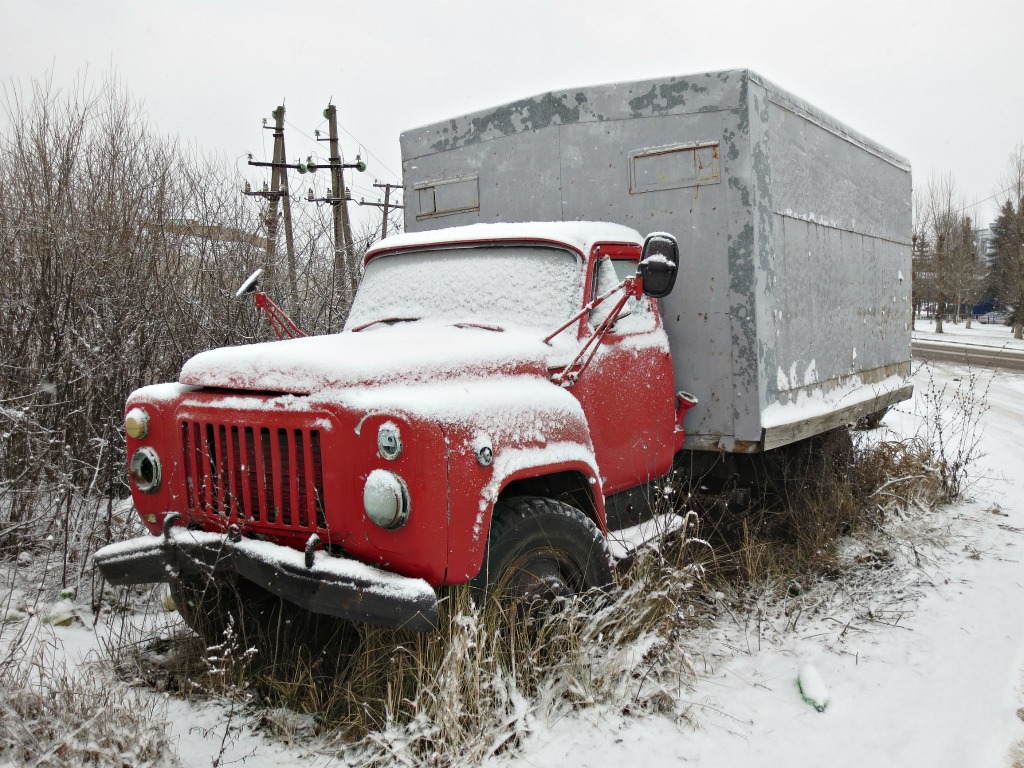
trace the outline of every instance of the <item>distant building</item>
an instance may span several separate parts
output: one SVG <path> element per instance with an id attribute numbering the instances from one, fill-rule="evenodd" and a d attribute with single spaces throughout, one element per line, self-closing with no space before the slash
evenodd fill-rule
<path id="1" fill-rule="evenodd" d="M 994 223 L 987 227 L 974 230 L 975 237 L 976 251 L 979 263 L 987 269 L 991 268 L 994 257 Z"/>

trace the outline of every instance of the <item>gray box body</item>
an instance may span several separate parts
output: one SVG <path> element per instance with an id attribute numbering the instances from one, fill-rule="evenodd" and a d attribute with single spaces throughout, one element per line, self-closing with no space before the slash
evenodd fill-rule
<path id="1" fill-rule="evenodd" d="M 675 291 L 660 303 L 674 361 L 677 388 L 695 394 L 701 402 L 686 416 L 687 448 L 749 453 L 802 439 L 910 397 L 911 176 L 908 162 L 750 71 L 737 70 L 551 92 L 403 133 L 401 139 L 407 232 L 482 222 L 553 220 L 596 220 L 625 224 L 642 232 L 665 231 L 677 236 L 682 257 Z"/>

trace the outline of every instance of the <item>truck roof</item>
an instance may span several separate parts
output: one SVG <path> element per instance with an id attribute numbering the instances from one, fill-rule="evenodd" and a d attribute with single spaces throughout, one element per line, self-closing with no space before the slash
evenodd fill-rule
<path id="1" fill-rule="evenodd" d="M 398 234 L 377 243 L 367 252 L 366 258 L 369 259 L 383 251 L 431 245 L 448 242 L 475 242 L 527 240 L 549 240 L 576 248 L 585 255 L 589 254 L 594 245 L 601 242 L 629 243 L 642 245 L 643 239 L 635 229 L 620 224 L 587 221 L 549 222 L 502 223 L 483 223 L 422 232 Z"/>
<path id="2" fill-rule="evenodd" d="M 404 162 L 445 150 L 538 129 L 550 125 L 605 123 L 611 126 L 617 121 L 641 117 L 663 116 L 693 111 L 712 111 L 736 107 L 745 83 L 753 82 L 789 105 L 790 109 L 812 122 L 908 171 L 911 167 L 908 160 L 803 99 L 780 87 L 751 69 L 737 69 L 679 75 L 551 90 L 518 100 L 403 131 L 400 138 Z"/>

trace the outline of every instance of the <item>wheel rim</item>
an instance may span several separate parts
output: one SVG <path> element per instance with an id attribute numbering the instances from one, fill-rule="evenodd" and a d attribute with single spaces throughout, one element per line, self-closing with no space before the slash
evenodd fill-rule
<path id="1" fill-rule="evenodd" d="M 525 551 L 517 556 L 511 563 L 497 583 L 495 592 L 500 598 L 514 601 L 531 602 L 539 601 L 548 602 L 582 591 L 584 587 L 584 576 L 581 568 L 567 552 L 555 547 L 544 547 Z"/>

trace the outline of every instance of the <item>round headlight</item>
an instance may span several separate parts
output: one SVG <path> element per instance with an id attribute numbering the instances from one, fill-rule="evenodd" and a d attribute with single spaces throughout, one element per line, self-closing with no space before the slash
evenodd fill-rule
<path id="1" fill-rule="evenodd" d="M 394 460 L 398 458 L 402 450 L 402 444 L 400 432 L 397 426 L 391 422 L 386 422 L 379 427 L 378 434 L 378 453 L 380 457 L 389 460 Z"/>
<path id="2" fill-rule="evenodd" d="M 367 478 L 363 494 L 364 509 L 368 518 L 376 525 L 384 529 L 393 530 L 401 527 L 408 519 L 410 506 L 408 490 L 403 480 L 397 475 L 389 471 L 377 469 L 372 471 Z"/>
<path id="3" fill-rule="evenodd" d="M 159 489 L 161 481 L 161 465 L 158 454 L 151 447 L 142 447 L 133 454 L 130 464 L 130 470 L 131 478 L 137 488 L 144 493 L 154 493 Z"/>
<path id="4" fill-rule="evenodd" d="M 150 418 L 148 413 L 141 408 L 136 407 L 131 409 L 126 415 L 125 420 L 125 430 L 128 436 L 134 439 L 142 439 L 148 434 L 148 430 Z"/>

